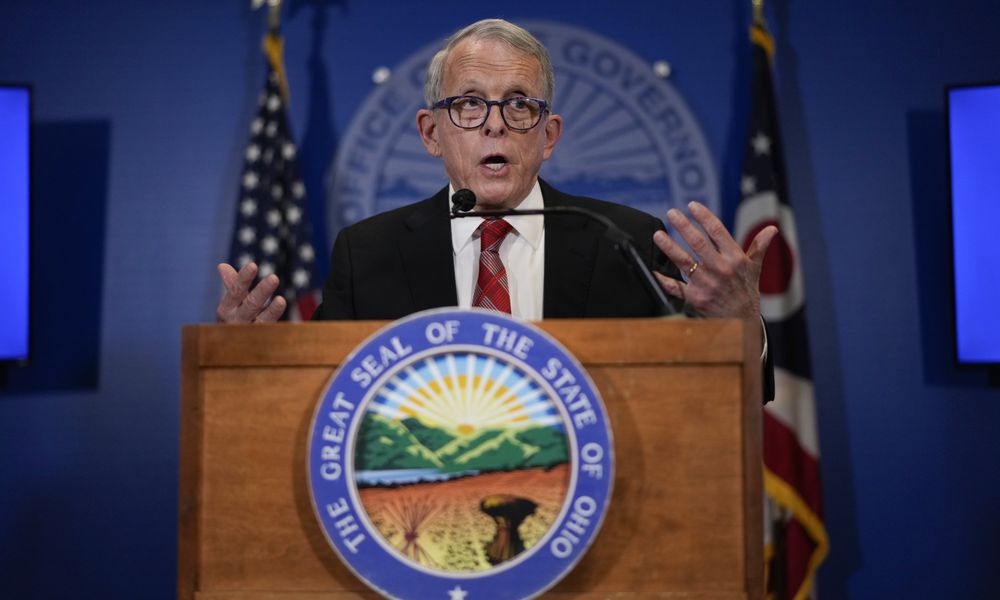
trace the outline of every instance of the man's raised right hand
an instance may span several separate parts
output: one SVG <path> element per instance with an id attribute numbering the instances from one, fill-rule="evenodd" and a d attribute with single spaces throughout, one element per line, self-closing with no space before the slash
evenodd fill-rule
<path id="1" fill-rule="evenodd" d="M 217 308 L 216 316 L 219 323 L 259 323 L 276 322 L 284 312 L 287 306 L 286 300 L 280 296 L 272 297 L 279 284 L 279 278 L 272 273 L 260 281 L 251 291 L 250 287 L 258 273 L 258 266 L 253 262 L 249 262 L 237 272 L 233 267 L 226 263 L 219 264 L 217 268 L 226 291 Z"/>

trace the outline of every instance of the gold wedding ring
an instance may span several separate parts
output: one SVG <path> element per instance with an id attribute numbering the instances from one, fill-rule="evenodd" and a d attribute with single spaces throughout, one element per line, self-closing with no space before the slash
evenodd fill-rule
<path id="1" fill-rule="evenodd" d="M 698 268 L 700 263 L 694 262 L 691 266 L 687 272 L 687 276 L 689 279 Z"/>

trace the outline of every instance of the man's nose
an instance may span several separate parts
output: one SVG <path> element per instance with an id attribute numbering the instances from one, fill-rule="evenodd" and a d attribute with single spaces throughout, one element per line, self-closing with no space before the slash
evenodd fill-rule
<path id="1" fill-rule="evenodd" d="M 493 105 L 482 128 L 484 134 L 488 136 L 493 136 L 503 134 L 507 129 L 501 113 L 502 110 L 500 106 Z"/>

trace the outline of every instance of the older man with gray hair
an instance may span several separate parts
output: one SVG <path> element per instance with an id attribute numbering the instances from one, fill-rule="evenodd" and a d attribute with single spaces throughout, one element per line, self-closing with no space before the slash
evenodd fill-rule
<path id="1" fill-rule="evenodd" d="M 342 230 L 334 245 L 331 267 L 315 319 L 395 319 L 417 311 L 437 307 L 485 307 L 528 319 L 568 317 L 636 317 L 657 315 L 657 307 L 635 275 L 601 237 L 601 229 L 579 216 L 450 219 L 450 197 L 460 188 L 474 191 L 478 210 L 571 206 L 588 209 L 607 217 L 631 235 L 664 291 L 703 317 L 753 318 L 759 314 L 758 280 L 764 255 L 777 230 L 771 226 L 760 231 L 746 253 L 705 206 L 690 203 L 690 218 L 673 208 L 665 216 L 691 252 L 670 238 L 658 219 L 621 205 L 561 193 L 539 178 L 540 165 L 552 155 L 563 131 L 563 119 L 553 111 L 555 80 L 548 52 L 528 31 L 504 20 L 490 19 L 471 24 L 452 35 L 430 63 L 425 89 L 426 107 L 417 111 L 416 124 L 427 152 L 443 160 L 449 183 L 431 198 L 369 218 Z M 279 281 L 271 274 L 251 289 L 258 268 L 251 262 L 238 272 L 229 265 L 218 266 L 227 291 L 216 312 L 222 322 L 266 322 L 278 320 L 287 305 L 282 297 L 271 298 Z"/>

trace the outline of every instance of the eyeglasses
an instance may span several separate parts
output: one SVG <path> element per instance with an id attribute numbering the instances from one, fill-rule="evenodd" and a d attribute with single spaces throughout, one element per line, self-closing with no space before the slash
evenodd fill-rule
<path id="1" fill-rule="evenodd" d="M 545 100 L 527 97 L 514 97 L 503 100 L 487 100 L 483 98 L 474 96 L 455 96 L 441 99 L 433 105 L 431 109 L 447 108 L 450 120 L 457 126 L 464 129 L 477 129 L 485 123 L 493 106 L 498 106 L 504 123 L 512 130 L 521 131 L 530 130 L 540 122 L 542 115 L 548 108 L 548 104 Z"/>

